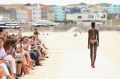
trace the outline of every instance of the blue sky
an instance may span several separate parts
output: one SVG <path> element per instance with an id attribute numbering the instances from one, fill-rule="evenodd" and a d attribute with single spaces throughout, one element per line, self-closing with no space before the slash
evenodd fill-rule
<path id="1" fill-rule="evenodd" d="M 0 0 L 0 4 L 7 4 L 20 3 L 22 4 L 27 3 L 39 3 L 53 5 L 54 4 L 58 5 L 62 5 L 75 4 L 83 2 L 91 4 L 100 3 L 110 3 L 120 5 L 120 0 Z"/>

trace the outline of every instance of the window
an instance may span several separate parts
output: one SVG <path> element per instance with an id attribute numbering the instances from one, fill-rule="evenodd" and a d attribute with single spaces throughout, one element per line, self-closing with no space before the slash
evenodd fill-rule
<path id="1" fill-rule="evenodd" d="M 32 18 L 35 19 L 35 17 Z"/>
<path id="2" fill-rule="evenodd" d="M 35 10 L 35 8 L 32 9 Z"/>
<path id="3" fill-rule="evenodd" d="M 35 14 L 35 12 L 32 13 Z"/>
<path id="4" fill-rule="evenodd" d="M 94 16 L 92 15 L 88 15 L 88 18 L 94 18 Z"/>
<path id="5" fill-rule="evenodd" d="M 102 17 L 101 15 L 101 18 L 105 18 L 106 16 L 104 13 Z"/>
<path id="6" fill-rule="evenodd" d="M 78 16 L 78 19 L 81 19 L 82 17 L 83 16 Z"/>

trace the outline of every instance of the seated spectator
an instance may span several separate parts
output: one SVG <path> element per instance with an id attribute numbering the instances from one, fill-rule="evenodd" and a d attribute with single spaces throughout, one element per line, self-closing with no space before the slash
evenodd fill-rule
<path id="1" fill-rule="evenodd" d="M 12 51 L 11 40 L 7 40 L 4 42 L 4 45 L 2 46 L 2 42 L 3 42 L 3 40 L 0 40 L 1 42 L 0 43 L 1 43 L 1 49 L 0 50 L 3 54 L 2 56 L 3 56 L 5 61 L 8 61 L 9 63 L 7 63 L 7 67 L 10 69 L 10 73 L 14 78 L 16 77 L 16 63 L 15 63 L 15 59 L 12 57 L 11 52 Z M 3 48 L 4 47 L 4 48 Z"/>
<path id="2" fill-rule="evenodd" d="M 0 79 L 3 79 L 1 78 L 5 77 L 5 71 L 2 65 L 1 66 L 2 59 L 0 59 Z"/>
<path id="3" fill-rule="evenodd" d="M 35 62 L 35 65 L 38 66 L 40 65 L 41 67 L 42 65 L 39 60 L 39 57 L 40 55 L 36 49 L 34 49 L 35 47 L 33 43 L 31 46 L 30 54 L 31 60 L 32 58 Z"/>
<path id="4" fill-rule="evenodd" d="M 22 76 L 21 72 L 22 70 L 22 63 L 23 63 L 21 51 L 20 53 L 19 50 L 16 50 L 15 54 L 16 64 L 17 69 L 16 74 L 18 77 Z"/>
<path id="5" fill-rule="evenodd" d="M 10 79 L 11 78 L 10 74 L 5 64 L 5 63 L 0 60 L 0 79 L 7 79 L 5 78 Z"/>

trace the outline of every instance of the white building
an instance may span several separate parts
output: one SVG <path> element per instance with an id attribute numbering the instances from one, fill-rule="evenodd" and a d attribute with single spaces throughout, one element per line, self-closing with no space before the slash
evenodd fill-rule
<path id="1" fill-rule="evenodd" d="M 30 6 L 32 10 L 32 23 L 34 23 L 38 21 L 39 20 L 41 20 L 41 8 L 39 4 L 31 4 L 31 6 Z"/>
<path id="2" fill-rule="evenodd" d="M 28 16 L 27 11 L 21 9 L 17 9 L 19 10 L 16 10 L 16 19 L 18 23 L 27 23 L 28 21 Z"/>
<path id="3" fill-rule="evenodd" d="M 80 23 L 85 23 L 92 22 L 92 21 L 104 23 L 107 19 L 107 14 L 105 13 L 76 13 L 72 14 L 66 14 L 66 20 L 71 20 L 75 21 L 79 24 Z"/>

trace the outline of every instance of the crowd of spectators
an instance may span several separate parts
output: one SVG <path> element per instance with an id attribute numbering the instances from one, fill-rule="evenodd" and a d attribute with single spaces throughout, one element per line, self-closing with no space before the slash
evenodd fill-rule
<path id="1" fill-rule="evenodd" d="M 18 79 L 18 77 L 20 77 L 24 75 L 28 74 L 33 70 L 35 66 L 42 66 L 41 61 L 41 60 L 45 60 L 45 58 L 48 58 L 46 50 L 48 50 L 48 49 L 45 45 L 43 41 L 42 37 L 39 36 L 39 32 L 35 28 L 33 35 L 29 36 L 31 37 L 26 36 L 22 36 L 20 32 L 18 31 L 17 35 L 14 34 L 10 35 L 9 36 L 9 32 L 7 32 L 2 29 L 0 29 L 0 79 Z"/>

